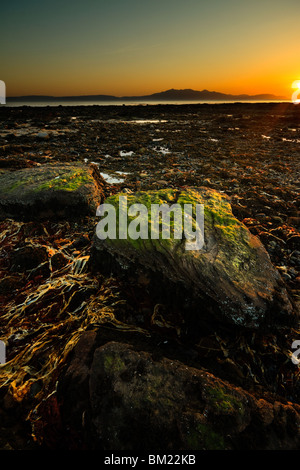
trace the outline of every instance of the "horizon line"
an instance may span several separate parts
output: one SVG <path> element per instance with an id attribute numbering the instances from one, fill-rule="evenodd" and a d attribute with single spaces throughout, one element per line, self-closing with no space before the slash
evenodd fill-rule
<path id="1" fill-rule="evenodd" d="M 288 100 L 288 98 L 283 96 L 279 96 L 272 93 L 258 93 L 254 94 L 242 93 L 226 93 L 218 91 L 212 90 L 214 91 L 207 90 L 209 89 L 196 90 L 189 88 L 177 89 L 171 88 L 166 90 L 165 90 L 148 94 L 140 95 L 122 95 L 120 96 L 107 93 L 96 93 L 84 95 L 83 94 L 69 95 L 59 95 L 37 94 L 27 94 L 15 95 L 11 96 L 7 95 L 6 98 L 10 99 L 31 98 L 46 98 L 57 99 L 78 98 L 103 97 L 111 98 L 120 100 L 123 99 L 137 99 L 148 98 L 154 95 L 161 95 L 168 92 L 182 92 L 205 93 L 222 95 L 230 97 L 245 97 L 254 98 L 260 96 L 265 96 L 274 97 L 269 99 Z"/>

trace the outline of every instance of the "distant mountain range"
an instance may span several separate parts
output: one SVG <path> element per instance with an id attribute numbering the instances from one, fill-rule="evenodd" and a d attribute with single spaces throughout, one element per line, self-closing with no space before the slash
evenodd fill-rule
<path id="1" fill-rule="evenodd" d="M 39 95 L 35 95 L 15 97 L 7 97 L 6 102 L 20 102 L 24 101 L 37 102 L 41 101 L 46 102 L 57 101 L 86 101 L 97 102 L 114 101 L 118 102 L 131 101 L 165 101 L 245 101 L 259 101 L 282 100 L 286 100 L 286 98 L 281 96 L 277 96 L 270 94 L 263 94 L 251 95 L 243 94 L 237 95 L 227 94 L 219 92 L 206 90 L 198 91 L 190 89 L 170 89 L 165 91 L 148 95 L 140 96 L 127 96 L 119 97 L 111 95 L 91 95 L 69 96 L 60 97 Z"/>

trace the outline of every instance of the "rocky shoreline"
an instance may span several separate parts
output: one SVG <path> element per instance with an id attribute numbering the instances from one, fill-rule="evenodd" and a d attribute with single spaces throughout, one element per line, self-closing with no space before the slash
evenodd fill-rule
<path id="1" fill-rule="evenodd" d="M 300 339 L 298 320 L 300 301 L 300 157 L 300 114 L 297 106 L 285 103 L 237 104 L 191 105 L 40 107 L 0 108 L 0 188 L 1 196 L 0 273 L 0 338 L 7 343 L 7 363 L 0 366 L 0 447 L 4 449 L 76 449 L 132 450 L 299 449 L 300 394 L 298 365 L 291 361 L 292 342 Z M 273 320 L 267 329 L 237 327 L 218 321 L 200 329 L 185 328 L 183 310 L 171 308 L 166 298 L 157 296 L 158 289 L 143 278 L 138 282 L 134 276 L 120 276 L 118 271 L 108 272 L 95 259 L 95 229 L 98 217 L 86 211 L 86 199 L 74 195 L 79 184 L 71 170 L 75 167 L 85 173 L 92 170 L 99 202 L 115 195 L 164 190 L 179 191 L 204 187 L 227 197 L 234 216 L 261 243 L 292 306 L 293 320 L 280 323 L 271 308 L 269 314 Z M 52 189 L 62 190 L 55 179 L 61 177 L 73 196 L 54 202 L 44 182 L 37 183 L 36 175 L 48 173 Z M 34 185 L 35 206 L 31 197 L 22 197 L 29 183 Z M 70 170 L 67 176 L 51 173 L 49 168 Z M 41 200 L 48 211 L 41 218 Z M 23 174 L 33 176 L 21 186 Z M 80 175 L 80 185 L 90 183 Z M 67 208 L 57 216 L 57 206 Z M 38 199 L 36 189 L 44 191 Z"/>

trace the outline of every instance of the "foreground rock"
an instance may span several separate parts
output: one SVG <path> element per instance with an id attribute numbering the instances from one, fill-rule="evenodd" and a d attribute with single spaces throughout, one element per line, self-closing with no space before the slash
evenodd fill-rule
<path id="1" fill-rule="evenodd" d="M 0 219 L 11 218 L 19 220 L 50 219 L 54 218 L 59 219 L 77 218 L 89 215 L 94 215 L 97 207 L 103 199 L 103 188 L 105 183 L 96 167 L 92 165 L 88 168 L 84 168 L 74 165 L 62 165 L 50 166 L 45 166 L 5 172 L 0 175 Z"/>
<path id="2" fill-rule="evenodd" d="M 127 280 L 133 278 L 135 283 L 141 282 L 145 289 L 149 289 L 158 302 L 171 305 L 173 309 L 184 312 L 185 322 L 193 328 L 198 324 L 212 324 L 216 321 L 240 327 L 253 328 L 288 325 L 294 322 L 293 309 L 278 271 L 273 267 L 268 254 L 257 237 L 251 234 L 247 228 L 233 216 L 228 199 L 216 191 L 205 188 L 180 190 L 165 190 L 134 193 L 127 196 L 127 207 L 137 203 L 143 204 L 151 214 L 151 204 L 190 204 L 204 204 L 204 246 L 198 250 L 186 250 L 187 239 L 164 239 L 151 239 L 150 235 L 145 239 L 132 239 L 129 235 L 124 240 L 119 237 L 102 239 L 96 236 L 92 263 L 108 273 L 124 274 Z M 106 199 L 105 203 L 113 205 L 117 212 L 117 224 L 121 209 L 119 198 L 124 195 L 118 194 Z M 128 226 L 134 218 L 128 216 Z"/>
<path id="3" fill-rule="evenodd" d="M 110 342 L 98 347 L 95 339 L 97 333 L 90 331 L 83 334 L 75 349 L 72 359 L 65 373 L 59 378 L 57 392 L 39 406 L 38 412 L 44 412 L 44 418 L 35 423 L 35 433 L 47 448 L 52 446 L 53 440 L 57 447 L 58 438 L 65 449 L 143 450 L 160 451 L 239 449 L 298 449 L 300 442 L 299 426 L 300 422 L 300 406 L 272 398 L 255 397 L 241 388 L 233 386 L 202 369 L 190 367 L 179 361 L 165 358 L 157 359 L 150 353 L 119 342 Z"/>

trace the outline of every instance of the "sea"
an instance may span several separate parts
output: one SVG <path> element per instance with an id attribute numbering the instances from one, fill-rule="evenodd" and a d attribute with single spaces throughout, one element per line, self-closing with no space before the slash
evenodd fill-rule
<path id="1" fill-rule="evenodd" d="M 0 105 L 0 107 L 6 106 L 7 107 L 18 107 L 22 106 L 39 107 L 45 107 L 49 106 L 53 107 L 62 106 L 128 106 L 138 106 L 161 105 L 184 105 L 207 104 L 222 104 L 245 103 L 253 104 L 258 103 L 289 103 L 289 100 L 279 100 L 257 101 L 252 100 L 232 101 L 227 100 L 225 101 L 220 100 L 216 101 L 179 100 L 175 101 L 170 100 L 166 101 L 161 100 L 157 101 L 152 100 L 150 101 L 106 101 L 77 100 L 39 101 L 25 101 L 15 101 Z"/>

